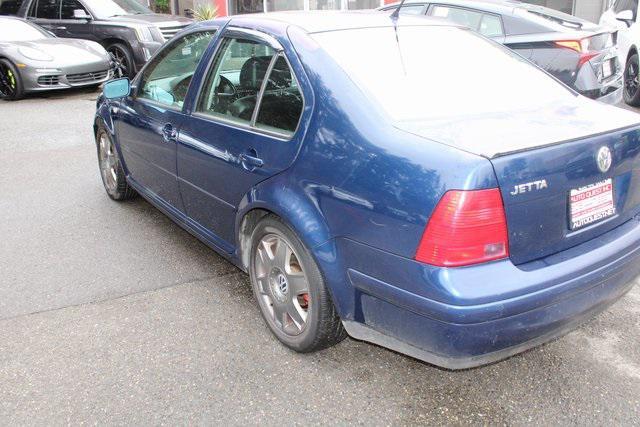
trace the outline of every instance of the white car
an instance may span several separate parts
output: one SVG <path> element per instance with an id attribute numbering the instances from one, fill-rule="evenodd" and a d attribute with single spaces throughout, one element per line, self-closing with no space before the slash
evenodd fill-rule
<path id="1" fill-rule="evenodd" d="M 635 106 L 640 106 L 640 94 L 639 73 L 640 65 L 638 52 L 640 48 L 640 24 L 638 21 L 638 10 L 639 0 L 615 0 L 610 8 L 604 12 L 600 19 L 600 24 L 610 26 L 618 29 L 617 41 L 620 63 L 624 65 L 624 88 L 623 93 L 625 102 L 630 105 Z"/>

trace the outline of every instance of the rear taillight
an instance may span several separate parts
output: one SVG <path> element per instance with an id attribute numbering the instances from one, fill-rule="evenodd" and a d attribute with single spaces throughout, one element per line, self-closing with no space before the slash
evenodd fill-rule
<path id="1" fill-rule="evenodd" d="M 428 223 L 417 250 L 415 257 L 417 261 L 437 266 L 449 267 L 462 266 L 481 263 L 508 257 L 508 239 L 507 226 L 503 202 L 499 189 L 487 189 L 471 191 L 449 191 L 444 195 L 436 207 Z"/>
<path id="2" fill-rule="evenodd" d="M 571 49 L 579 53 L 580 54 L 579 61 L 578 65 L 581 66 L 596 56 L 601 53 L 598 51 L 594 51 L 590 50 L 590 38 L 584 38 L 586 39 L 576 40 L 557 41 L 554 43 L 558 46 Z"/>

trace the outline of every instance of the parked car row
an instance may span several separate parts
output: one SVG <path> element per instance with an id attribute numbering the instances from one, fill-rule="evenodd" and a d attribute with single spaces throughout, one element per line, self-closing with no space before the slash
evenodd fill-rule
<path id="1" fill-rule="evenodd" d="M 585 98 L 509 49 L 450 21 L 404 15 L 328 12 L 324 14 L 278 13 L 218 19 L 191 26 L 164 46 L 133 80 L 119 79 L 107 83 L 97 105 L 94 126 L 99 169 L 107 195 L 118 202 L 140 195 L 249 275 L 258 307 L 274 336 L 294 351 L 311 352 L 337 343 L 348 334 L 453 370 L 498 361 L 565 333 L 600 312 L 629 291 L 640 268 L 640 124 L 637 114 Z M 590 67 L 603 97 L 605 58 L 617 74 L 618 70 L 607 39 L 581 25 L 567 33 L 591 38 L 584 46 L 556 46 L 557 38 L 543 42 L 579 75 L 587 72 L 579 64 Z M 510 25 L 491 25 L 509 38 Z M 589 79 L 577 76 L 573 84 L 588 84 Z"/>
<path id="2" fill-rule="evenodd" d="M 505 0 L 436 0 L 432 2 L 421 0 L 405 0 L 400 13 L 406 14 L 425 15 L 448 20 L 472 29 L 506 46 L 537 65 L 581 94 L 600 101 L 615 104 L 622 100 L 622 67 L 617 56 L 615 31 L 549 8 Z M 390 13 L 398 7 L 397 3 L 379 9 Z"/>
<path id="3" fill-rule="evenodd" d="M 102 83 L 110 77 L 134 76 L 162 44 L 190 24 L 192 20 L 176 16 L 156 14 L 135 0 L 0 0 L 0 15 L 14 15 L 18 18 L 1 17 L 0 34 L 0 97 L 14 99 L 21 97 L 24 93 Z M 37 45 L 45 53 L 22 55 L 28 49 L 25 44 Z M 95 63 L 95 55 L 100 56 L 100 65 Z M 111 67 L 104 67 L 104 62 L 111 62 Z M 44 29 L 38 31 L 34 24 Z M 75 74 L 83 74 L 78 79 Z M 78 39 L 87 40 L 86 44 Z"/>

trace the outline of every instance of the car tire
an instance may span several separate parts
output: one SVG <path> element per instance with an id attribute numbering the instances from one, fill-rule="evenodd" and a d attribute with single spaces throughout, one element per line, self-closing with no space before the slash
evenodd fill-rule
<path id="1" fill-rule="evenodd" d="M 273 215 L 268 215 L 259 222 L 252 233 L 249 272 L 254 295 L 257 300 L 262 315 L 272 333 L 286 346 L 295 351 L 304 353 L 316 351 L 337 344 L 347 336 L 318 266 L 304 245 L 292 230 L 279 218 Z"/>
<path id="2" fill-rule="evenodd" d="M 24 95 L 24 88 L 21 77 L 17 69 L 10 60 L 0 59 L 0 98 L 7 100 L 16 100 L 21 99 Z"/>
<path id="3" fill-rule="evenodd" d="M 639 57 L 637 52 L 629 57 L 625 65 L 624 76 L 624 86 L 623 93 L 625 102 L 629 105 L 636 107 L 640 106 L 640 66 Z"/>
<path id="4" fill-rule="evenodd" d="M 119 156 L 112 139 L 107 131 L 104 127 L 100 126 L 96 134 L 96 143 L 99 168 L 104 188 L 111 199 L 118 201 L 122 201 L 134 198 L 137 194 L 135 190 L 128 184 Z"/>
<path id="5" fill-rule="evenodd" d="M 115 65 L 114 70 L 114 78 L 119 78 L 126 77 L 132 80 L 135 76 L 135 66 L 132 53 L 128 46 L 121 43 L 114 43 L 106 47 L 106 49 Z"/>

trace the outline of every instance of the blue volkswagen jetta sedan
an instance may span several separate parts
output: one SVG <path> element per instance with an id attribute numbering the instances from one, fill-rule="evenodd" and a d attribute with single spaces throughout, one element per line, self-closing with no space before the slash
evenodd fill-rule
<path id="1" fill-rule="evenodd" d="M 119 80 L 108 83 L 98 101 L 95 128 L 100 169 L 107 194 L 118 201 L 140 194 L 168 216 L 250 275 L 256 300 L 269 328 L 283 344 L 302 353 L 336 344 L 348 334 L 450 369 L 469 368 L 505 358 L 566 332 L 601 311 L 628 292 L 640 270 L 640 127 L 638 115 L 584 98 L 502 46 L 452 24 L 405 16 L 395 19 L 376 13 L 279 13 L 212 20 L 188 28 L 160 50 L 133 81 Z"/>

